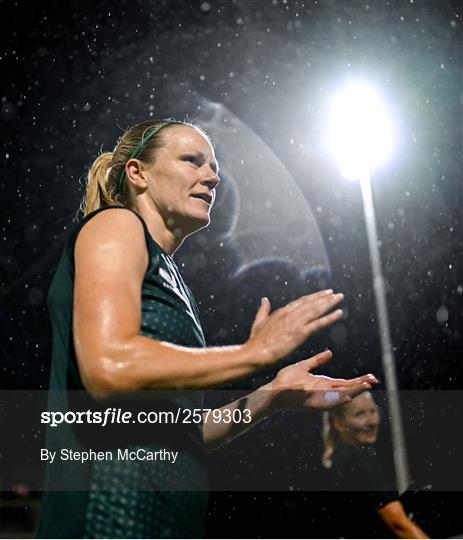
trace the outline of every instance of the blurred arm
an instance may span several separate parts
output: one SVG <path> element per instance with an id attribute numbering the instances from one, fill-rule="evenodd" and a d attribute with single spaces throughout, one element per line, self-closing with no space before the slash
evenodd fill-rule
<path id="1" fill-rule="evenodd" d="M 393 501 L 378 510 L 378 513 L 381 518 L 391 530 L 398 538 L 417 539 L 422 539 L 429 538 L 423 530 L 408 518 L 400 501 Z"/>

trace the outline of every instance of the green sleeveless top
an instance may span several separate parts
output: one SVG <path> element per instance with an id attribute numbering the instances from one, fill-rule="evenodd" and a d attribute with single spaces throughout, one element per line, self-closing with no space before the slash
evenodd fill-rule
<path id="1" fill-rule="evenodd" d="M 130 210 L 138 217 L 143 225 L 149 258 L 149 262 L 142 286 L 142 311 L 141 334 L 154 339 L 162 340 L 189 347 L 205 347 L 206 345 L 199 317 L 199 312 L 192 294 L 184 282 L 174 261 L 151 237 L 144 221 L 137 213 Z M 78 370 L 72 339 L 72 317 L 74 274 L 74 248 L 78 233 L 89 220 L 101 211 L 119 207 L 113 206 L 97 210 L 86 217 L 72 233 L 66 245 L 48 294 L 48 305 L 53 331 L 53 356 L 50 388 L 83 389 Z"/>
<path id="2" fill-rule="evenodd" d="M 47 427 L 47 449 L 59 453 L 61 449 L 86 450 L 95 445 L 97 450 L 111 448 L 143 448 L 155 451 L 168 448 L 179 449 L 177 462 L 170 467 L 174 478 L 162 479 L 167 473 L 166 465 L 159 462 L 144 463 L 142 473 L 138 463 L 119 461 L 88 461 L 84 463 L 63 461 L 56 458 L 53 464 L 47 463 L 44 499 L 38 537 L 80 537 L 86 534 L 86 522 L 95 518 L 91 514 L 92 503 L 89 494 L 103 492 L 117 478 L 116 491 L 153 490 L 153 485 L 169 484 L 169 489 L 205 490 L 207 485 L 203 462 L 202 425 L 195 423 L 169 425 L 113 426 L 105 431 L 99 426 L 85 426 L 63 423 L 57 428 Z M 48 303 L 53 333 L 53 346 L 48 409 L 54 411 L 85 410 L 120 406 L 124 410 L 170 410 L 203 408 L 203 392 L 172 392 L 166 397 L 159 397 L 159 393 L 154 393 L 152 402 L 144 396 L 138 405 L 128 401 L 98 404 L 85 390 L 80 377 L 73 343 L 72 324 L 74 278 L 74 248 L 77 236 L 83 225 L 99 212 L 121 207 L 112 206 L 100 209 L 88 215 L 72 232 L 63 253 L 49 291 Z M 152 238 L 141 216 L 134 212 L 142 223 L 148 252 L 148 266 L 143 280 L 141 296 L 142 304 L 141 335 L 188 347 L 206 347 L 196 304 L 191 292 L 184 282 L 175 262 Z M 106 504 L 104 500 L 97 500 L 98 508 Z M 130 536 L 130 531 L 126 528 L 121 533 Z M 144 530 L 142 534 L 149 535 L 154 530 Z M 105 529 L 104 534 L 116 534 Z"/>

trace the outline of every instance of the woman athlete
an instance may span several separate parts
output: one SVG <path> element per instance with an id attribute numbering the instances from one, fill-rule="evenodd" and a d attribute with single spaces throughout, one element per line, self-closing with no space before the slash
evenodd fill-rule
<path id="1" fill-rule="evenodd" d="M 206 348 L 195 300 L 181 276 L 172 257 L 187 236 L 207 226 L 219 181 L 218 166 L 210 140 L 199 128 L 187 123 L 168 120 L 141 123 L 126 131 L 112 152 L 100 154 L 90 168 L 83 208 L 85 217 L 70 236 L 51 286 L 48 299 L 53 331 L 53 354 L 50 388 L 59 392 L 49 399 L 49 408 L 65 411 L 72 407 L 70 390 L 82 391 L 94 405 L 145 394 L 144 407 L 155 409 L 158 397 L 154 391 L 174 390 L 161 407 L 196 409 L 202 405 L 202 391 L 248 377 L 261 370 L 274 367 L 313 335 L 341 318 L 341 309 L 332 311 L 344 296 L 327 289 L 298 299 L 272 312 L 269 300 L 263 297 L 247 341 L 241 345 Z M 147 428 L 141 438 L 121 436 L 117 444 L 122 448 L 180 449 L 175 465 L 108 460 L 94 461 L 80 467 L 60 464 L 48 465 L 42 514 L 38 537 L 197 537 L 203 534 L 207 504 L 207 484 L 201 452 L 217 449 L 277 409 L 305 407 L 325 408 L 345 402 L 377 381 L 371 374 L 349 380 L 312 375 L 310 371 L 331 359 L 331 352 L 326 351 L 282 369 L 270 383 L 235 402 L 223 406 L 232 413 L 237 408 L 250 410 L 251 422 L 214 422 L 211 415 L 195 426 L 175 426 L 174 432 Z M 64 446 L 78 450 L 86 446 L 74 425 L 63 430 L 48 429 L 47 444 L 57 450 Z M 149 391 L 153 401 L 145 400 Z"/>

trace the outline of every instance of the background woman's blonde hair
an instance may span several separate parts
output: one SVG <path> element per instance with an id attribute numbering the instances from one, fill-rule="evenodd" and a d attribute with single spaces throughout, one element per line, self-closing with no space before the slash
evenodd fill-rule
<path id="1" fill-rule="evenodd" d="M 349 406 L 350 402 L 348 402 L 323 413 L 323 419 L 322 434 L 323 442 L 322 465 L 326 468 L 332 468 L 332 457 L 335 450 L 340 445 L 341 439 L 339 433 L 334 427 L 334 420 L 337 418 L 342 418 L 347 407 Z M 372 397 L 371 393 L 369 391 L 365 391 L 358 395 L 368 395 Z"/>
<path id="2" fill-rule="evenodd" d="M 323 423 L 322 430 L 323 444 L 322 465 L 326 468 L 331 468 L 332 464 L 332 456 L 336 448 L 339 446 L 340 438 L 339 434 L 333 425 L 334 418 L 341 418 L 343 415 L 345 405 L 341 405 L 323 413 Z"/>
<path id="3" fill-rule="evenodd" d="M 155 159 L 156 153 L 164 144 L 163 135 L 166 130 L 177 125 L 185 125 L 193 127 L 199 131 L 209 140 L 207 136 L 199 127 L 187 122 L 177 123 L 173 120 L 157 120 L 140 123 L 129 128 L 121 137 L 112 152 L 103 152 L 95 160 L 91 166 L 87 175 L 86 191 L 80 206 L 80 210 L 85 216 L 101 207 L 123 205 L 130 207 L 131 203 L 127 180 L 123 181 L 119 187 L 120 178 L 131 155 L 149 133 L 163 125 L 172 121 L 172 125 L 167 125 L 147 140 L 135 157 L 147 163 Z"/>

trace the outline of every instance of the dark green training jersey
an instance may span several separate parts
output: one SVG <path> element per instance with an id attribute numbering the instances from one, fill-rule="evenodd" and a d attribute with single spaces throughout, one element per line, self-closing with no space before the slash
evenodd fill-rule
<path id="1" fill-rule="evenodd" d="M 95 426 L 62 423 L 58 428 L 47 427 L 47 449 L 60 453 L 62 449 L 76 451 L 94 450 L 115 452 L 128 450 L 134 452 L 179 451 L 175 462 L 110 459 L 73 462 L 56 459 L 53 464 L 47 463 L 44 498 L 38 537 L 63 537 L 150 538 L 202 536 L 207 502 L 207 482 L 203 460 L 202 425 L 197 423 L 177 423 L 167 425 Z M 48 304 L 53 332 L 53 350 L 48 408 L 52 411 L 98 410 L 110 406 L 135 411 L 184 411 L 202 408 L 202 392 L 172 392 L 167 395 L 149 394 L 137 399 L 98 403 L 85 391 L 80 377 L 73 343 L 72 324 L 74 278 L 74 246 L 79 231 L 98 212 L 121 207 L 108 207 L 96 211 L 86 217 L 71 234 L 63 253 L 49 291 Z M 206 347 L 197 307 L 191 292 L 185 284 L 173 259 L 158 246 L 151 236 L 142 218 L 137 214 L 143 225 L 149 260 L 142 287 L 142 311 L 141 334 L 151 338 L 189 347 Z"/>

